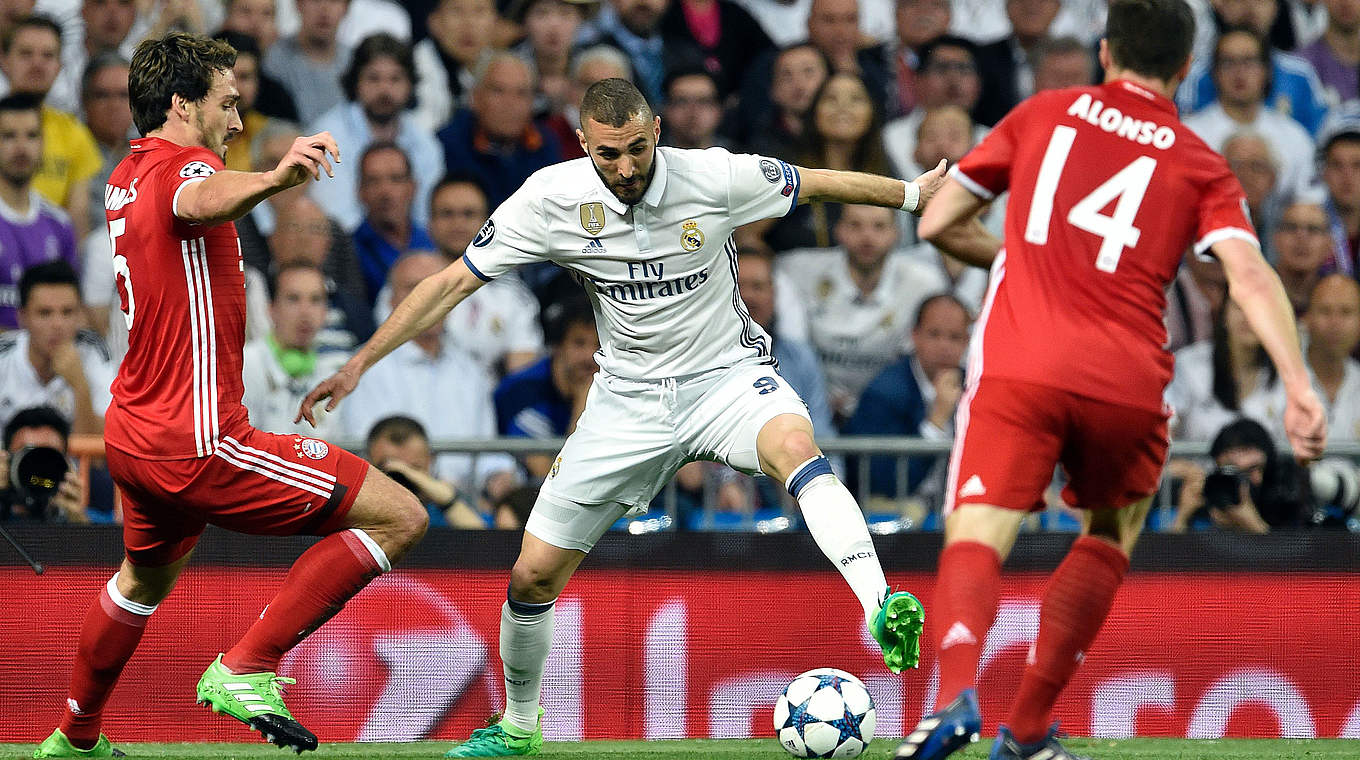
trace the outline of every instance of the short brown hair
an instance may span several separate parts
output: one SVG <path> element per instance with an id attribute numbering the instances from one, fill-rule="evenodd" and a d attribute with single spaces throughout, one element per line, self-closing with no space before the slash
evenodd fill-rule
<path id="1" fill-rule="evenodd" d="M 165 124 L 174 94 L 190 102 L 199 102 L 205 98 L 217 73 L 232 70 L 236 59 L 236 50 L 224 42 L 180 32 L 171 32 L 161 37 L 146 39 L 137 46 L 130 65 L 129 80 L 130 103 L 134 122 L 143 136 Z"/>
<path id="2" fill-rule="evenodd" d="M 1194 40 L 1195 24 L 1193 14 L 1184 0 L 1110 0 L 1107 18 L 1106 37 L 1111 57 L 1119 67 L 1168 82 L 1173 78 L 1189 58 Z"/>
<path id="3" fill-rule="evenodd" d="M 621 127 L 638 117 L 647 122 L 652 122 L 653 113 L 645 98 L 637 87 L 627 80 L 618 78 L 607 78 L 594 83 L 588 88 L 583 97 L 579 111 L 582 128 L 588 119 L 612 127 Z"/>

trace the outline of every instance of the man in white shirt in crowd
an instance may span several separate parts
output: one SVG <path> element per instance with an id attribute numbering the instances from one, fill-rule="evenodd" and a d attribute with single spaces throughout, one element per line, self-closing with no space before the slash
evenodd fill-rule
<path id="1" fill-rule="evenodd" d="M 0 334 L 0 427 L 20 410 L 38 406 L 50 406 L 60 412 L 71 425 L 71 432 L 77 434 L 97 434 L 103 431 L 103 416 L 111 400 L 110 385 L 118 369 L 110 359 L 107 348 L 96 333 L 79 327 L 85 320 L 77 277 L 73 269 L 63 260 L 32 266 L 24 272 L 19 285 L 19 330 Z"/>
<path id="2" fill-rule="evenodd" d="M 315 266 L 298 263 L 279 267 L 270 284 L 269 316 L 272 327 L 267 336 L 246 343 L 243 352 L 244 405 L 248 408 L 251 425 L 264 431 L 282 434 L 294 433 L 340 438 L 341 431 L 338 416 L 323 416 L 314 432 L 309 426 L 292 423 L 297 406 L 310 388 L 342 366 L 349 355 L 337 351 L 319 352 L 316 343 L 317 335 L 326 322 L 328 297 L 324 274 Z"/>
<path id="3" fill-rule="evenodd" d="M 949 289 L 949 283 L 940 269 L 898 253 L 899 228 L 892 210 L 870 206 L 846 206 L 834 229 L 838 249 L 806 249 L 785 254 L 777 263 L 777 270 L 794 283 L 806 315 L 807 336 L 797 336 L 811 343 L 821 361 L 834 414 L 843 421 L 853 415 L 859 397 L 872 378 L 910 347 L 910 335 L 917 308 L 926 297 Z"/>
<path id="4" fill-rule="evenodd" d="M 348 438 L 363 439 L 377 420 L 396 414 L 406 415 L 422 423 L 432 440 L 492 438 L 497 434 L 492 389 L 481 367 L 465 352 L 451 343 L 441 322 L 432 325 L 373 366 L 365 378 L 364 386 L 351 396 L 343 410 L 344 429 Z M 515 460 L 503 453 L 455 454 L 447 453 L 436 456 L 435 475 L 469 492 L 485 494 L 493 504 L 515 485 Z M 423 280 L 448 266 L 443 257 L 432 253 L 410 253 L 397 260 L 389 273 L 392 304 L 398 304 Z"/>

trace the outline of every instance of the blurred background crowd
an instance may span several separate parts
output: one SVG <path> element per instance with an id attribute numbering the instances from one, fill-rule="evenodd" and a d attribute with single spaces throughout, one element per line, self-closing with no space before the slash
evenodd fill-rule
<path id="1" fill-rule="evenodd" d="M 599 346 L 589 305 L 577 285 L 553 264 L 530 267 L 485 286 L 440 324 L 382 360 L 317 432 L 291 422 L 302 395 L 337 368 L 419 281 L 460 256 L 490 212 L 538 168 L 583 155 L 575 133 L 579 96 L 595 80 L 619 76 L 636 82 L 661 116 L 663 145 L 762 153 L 802 165 L 914 177 L 940 160 L 957 161 L 1018 102 L 1039 90 L 1096 83 L 1105 0 L 261 0 L 0 0 L 0 339 L 0 467 L 29 446 L 66 449 L 69 434 L 98 434 L 127 331 L 104 210 L 105 179 L 129 150 L 128 61 L 138 40 L 173 28 L 216 36 L 234 45 L 243 131 L 229 144 L 230 169 L 270 170 L 298 134 L 331 131 L 344 153 L 334 178 L 278 194 L 237 222 L 247 282 L 246 405 L 257 428 L 353 442 L 427 501 L 435 523 L 467 528 L 520 526 L 553 456 L 432 452 L 431 440 L 566 436 L 583 408 Z M 1184 123 L 1225 156 L 1243 185 L 1262 245 L 1299 313 L 1309 365 L 1329 411 L 1331 442 L 1354 443 L 1360 431 L 1360 64 L 1360 0 L 1190 0 L 1198 21 L 1194 63 L 1177 99 Z M 916 237 L 913 217 L 888 210 L 811 202 L 787 217 L 740 230 L 740 289 L 754 319 L 773 335 L 782 375 L 807 399 L 819 438 L 879 435 L 948 442 L 962 388 L 964 355 L 989 274 L 959 265 Z M 1212 442 L 1209 457 L 1172 459 L 1157 527 L 1164 530 L 1350 526 L 1360 490 L 1353 461 L 1334 457 L 1304 472 L 1281 448 L 1283 393 L 1241 312 L 1227 302 L 1221 267 L 1191 254 L 1168 292 L 1168 346 L 1176 354 L 1176 377 L 1168 392 L 1175 440 Z M 683 469 L 667 499 L 664 526 L 785 530 L 798 524 L 778 484 L 741 478 L 707 462 Z M 853 489 L 882 530 L 936 527 L 945 467 L 941 456 L 840 458 Z M 44 504 L 0 493 L 0 514 L 82 522 L 116 520 L 111 489 L 98 467 L 70 473 Z M 1035 519 L 1041 527 L 1072 527 L 1072 517 L 1056 506 Z M 985 214 L 994 232 L 1004 223 L 1004 197 Z"/>

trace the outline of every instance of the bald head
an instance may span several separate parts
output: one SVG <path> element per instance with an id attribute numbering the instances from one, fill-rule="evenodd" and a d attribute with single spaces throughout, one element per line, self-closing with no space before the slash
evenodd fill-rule
<path id="1" fill-rule="evenodd" d="M 267 242 L 277 266 L 298 265 L 321 267 L 328 254 L 332 240 L 330 223 L 321 208 L 310 198 L 305 195 L 299 195 L 290 199 L 279 211 L 274 231 L 269 237 Z"/>
<path id="2" fill-rule="evenodd" d="M 403 255 L 395 262 L 388 273 L 388 281 L 391 286 L 391 305 L 393 309 L 423 280 L 443 269 L 448 263 L 442 256 L 432 252 L 414 252 Z"/>

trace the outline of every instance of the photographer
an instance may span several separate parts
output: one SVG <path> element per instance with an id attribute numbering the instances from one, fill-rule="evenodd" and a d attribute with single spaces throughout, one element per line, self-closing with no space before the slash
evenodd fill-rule
<path id="1" fill-rule="evenodd" d="M 10 419 L 3 431 L 4 447 L 0 454 L 0 471 L 3 475 L 3 486 L 0 490 L 0 520 L 25 518 L 56 522 L 89 524 L 90 520 L 83 497 L 84 485 L 79 474 L 65 459 L 70 425 L 63 416 L 51 407 L 34 407 L 21 410 Z"/>
<path id="2" fill-rule="evenodd" d="M 444 526 L 465 529 L 483 529 L 489 527 L 488 518 L 467 503 L 453 484 L 436 478 L 431 472 L 433 457 L 426 432 L 420 423 L 409 417 L 394 415 L 380 420 L 370 429 L 366 442 L 366 459 L 395 481 L 414 493 L 426 507 L 432 527 Z"/>
<path id="3" fill-rule="evenodd" d="M 1307 472 L 1287 457 L 1277 457 L 1274 443 L 1264 428 L 1257 422 L 1243 418 L 1226 425 L 1217 435 L 1211 445 L 1210 454 L 1214 461 L 1214 469 L 1206 475 L 1190 476 L 1181 498 L 1171 532 L 1183 532 L 1188 529 L 1212 526 L 1225 530 L 1262 534 L 1276 528 L 1298 527 L 1306 524 L 1312 515 L 1311 496 L 1306 481 Z"/>

